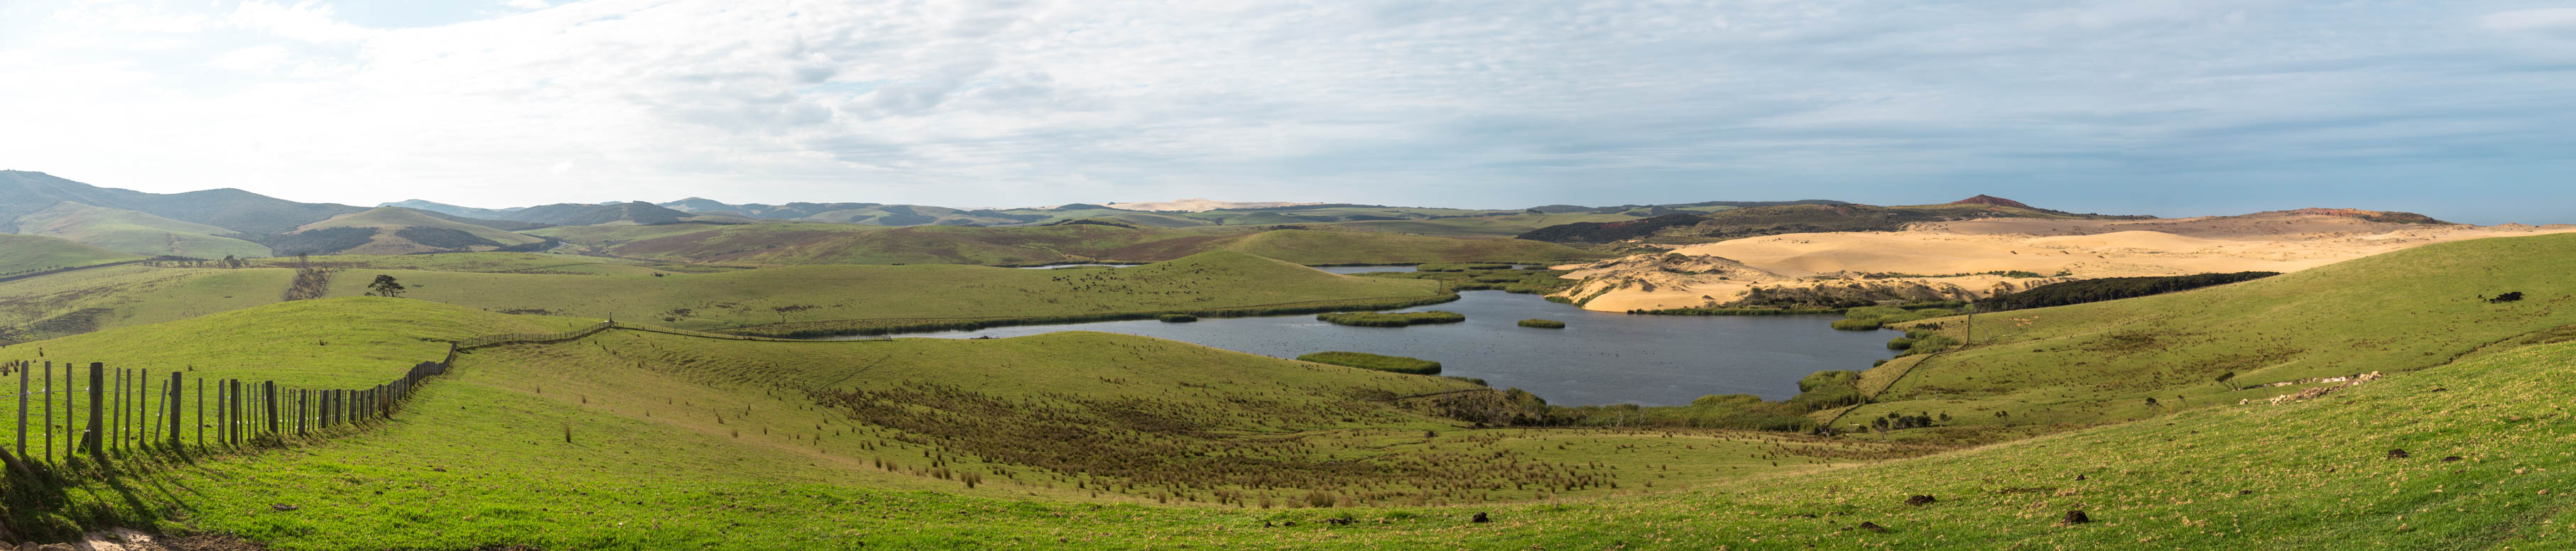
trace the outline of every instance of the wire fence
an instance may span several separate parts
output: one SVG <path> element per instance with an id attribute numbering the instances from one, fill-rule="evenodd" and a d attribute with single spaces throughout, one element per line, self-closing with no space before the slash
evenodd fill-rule
<path id="1" fill-rule="evenodd" d="M 277 381 L 190 377 L 186 372 L 166 370 L 157 377 L 151 369 L 111 368 L 100 362 L 23 361 L 0 363 L 0 378 L 16 378 L 17 386 L 13 439 L 0 440 L 0 461 L 21 474 L 77 461 L 100 463 L 123 457 L 166 452 L 191 452 L 279 445 L 367 426 L 391 418 L 425 381 L 450 371 L 459 353 L 477 348 L 510 344 L 559 342 L 586 337 L 615 327 L 614 322 L 606 322 L 566 332 L 492 335 L 456 341 L 443 358 L 418 363 L 398 378 L 367 388 L 293 388 L 280 386 Z"/>

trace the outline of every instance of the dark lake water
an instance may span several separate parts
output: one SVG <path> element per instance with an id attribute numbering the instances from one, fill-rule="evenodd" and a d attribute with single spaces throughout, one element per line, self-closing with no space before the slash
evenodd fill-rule
<path id="1" fill-rule="evenodd" d="M 1003 338 L 1069 330 L 1099 331 L 1147 336 L 1283 358 L 1324 351 L 1351 351 L 1413 357 L 1443 362 L 1443 375 L 1482 378 L 1495 388 L 1520 387 L 1559 405 L 1619 404 L 1681 405 L 1703 395 L 1744 393 L 1775 400 L 1795 395 L 1797 380 L 1819 370 L 1861 370 L 1893 354 L 1882 345 L 1897 333 L 1836 331 L 1828 327 L 1834 316 L 1651 316 L 1593 312 L 1527 295 L 1477 290 L 1462 294 L 1462 300 L 1401 311 L 1444 310 L 1466 314 L 1467 322 L 1399 328 L 1346 327 L 1317 321 L 1310 315 L 1246 318 L 1208 318 L 1192 323 L 1133 321 L 997 328 L 977 331 L 910 334 L 903 337 L 970 338 L 984 336 Z M 1516 322 L 1530 317 L 1566 321 L 1567 329 L 1518 328 Z"/>

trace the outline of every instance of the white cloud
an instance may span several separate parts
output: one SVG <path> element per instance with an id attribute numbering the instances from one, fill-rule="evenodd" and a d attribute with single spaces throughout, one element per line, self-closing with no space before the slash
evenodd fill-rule
<path id="1" fill-rule="evenodd" d="M 2487 28 L 2508 31 L 2539 31 L 2576 32 L 2576 8 L 2550 8 L 2546 9 L 2531 9 L 2496 12 L 2478 17 L 2479 22 Z"/>
<path id="2" fill-rule="evenodd" d="M 368 203 L 412 196 L 484 205 L 714 195 L 733 200 L 840 200 L 998 206 L 1193 196 L 1404 203 L 1482 201 L 1494 206 L 1585 200 L 1532 194 L 1600 190 L 1617 202 L 1831 196 L 1819 186 L 1859 185 L 1843 199 L 1949 178 L 2051 182 L 2084 175 L 2210 170 L 2364 171 L 2342 151 L 2372 150 L 2376 159 L 2433 158 L 2477 144 L 2545 141 L 2576 121 L 2564 66 L 2489 30 L 2549 29 L 2575 19 L 2560 10 L 2498 11 L 2491 1 L 2364 7 L 2288 2 L 2153 0 L 2053 3 L 2043 10 L 2002 4 L 1837 0 L 1732 3 L 1548 2 L 1462 7 L 1430 2 L 816 2 L 716 0 L 586 0 L 438 26 L 374 29 L 350 23 L 330 3 L 253 0 L 203 11 L 78 2 L 37 10 L 41 26 L 0 21 L 0 75 L 49 85 L 0 87 L 0 121 L 58 131 L 0 134 L 0 167 L 42 170 L 103 184 L 162 190 L 234 186 L 300 199 Z"/>
<path id="3" fill-rule="evenodd" d="M 375 35 L 377 31 L 336 20 L 331 6 L 312 0 L 306 0 L 290 6 L 261 0 L 249 0 L 240 3 L 225 19 L 232 24 L 243 28 L 262 31 L 289 38 L 315 43 L 339 43 L 360 41 Z"/>

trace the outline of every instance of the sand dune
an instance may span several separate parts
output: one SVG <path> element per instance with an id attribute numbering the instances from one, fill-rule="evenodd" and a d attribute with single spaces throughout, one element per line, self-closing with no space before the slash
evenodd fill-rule
<path id="1" fill-rule="evenodd" d="M 1612 311 L 1713 306 L 1732 302 L 1754 287 L 1911 284 L 1956 291 L 1958 296 L 1987 296 L 1998 290 L 2017 291 L 2042 279 L 1967 274 L 2016 271 L 2078 279 L 2251 271 L 2290 272 L 2431 243 L 2490 237 L 2576 232 L 2576 226 L 2481 226 L 2383 223 L 2336 216 L 2266 213 L 2256 215 L 2167 220 L 1985 220 L 1920 224 L 1902 232 L 1851 232 L 1772 235 L 1683 247 L 1665 253 L 1635 256 L 1580 266 L 1568 277 L 1588 280 L 1566 296 L 1593 297 L 1586 309 Z M 1699 274 L 1670 264 L 1705 266 L 1727 260 L 1742 267 L 1724 275 Z"/>

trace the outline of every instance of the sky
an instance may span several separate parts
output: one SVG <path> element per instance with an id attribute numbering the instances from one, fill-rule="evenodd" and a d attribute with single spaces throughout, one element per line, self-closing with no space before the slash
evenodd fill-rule
<path id="1" fill-rule="evenodd" d="M 868 202 L 1000 207 L 1192 198 L 1500 208 L 1822 198 L 1878 204 L 1933 204 L 1985 193 L 2067 211 L 2191 216 L 2308 207 L 2400 209 L 2468 223 L 2576 222 L 2576 1 L 1876 1 L 1838 0 L 1429 2 L 612 0 L 95 2 L 0 1 L 0 169 L 35 170 L 97 185 L 161 192 L 230 187 L 301 201 L 367 205 L 414 198 L 478 207 L 703 197 L 729 202 Z"/>

